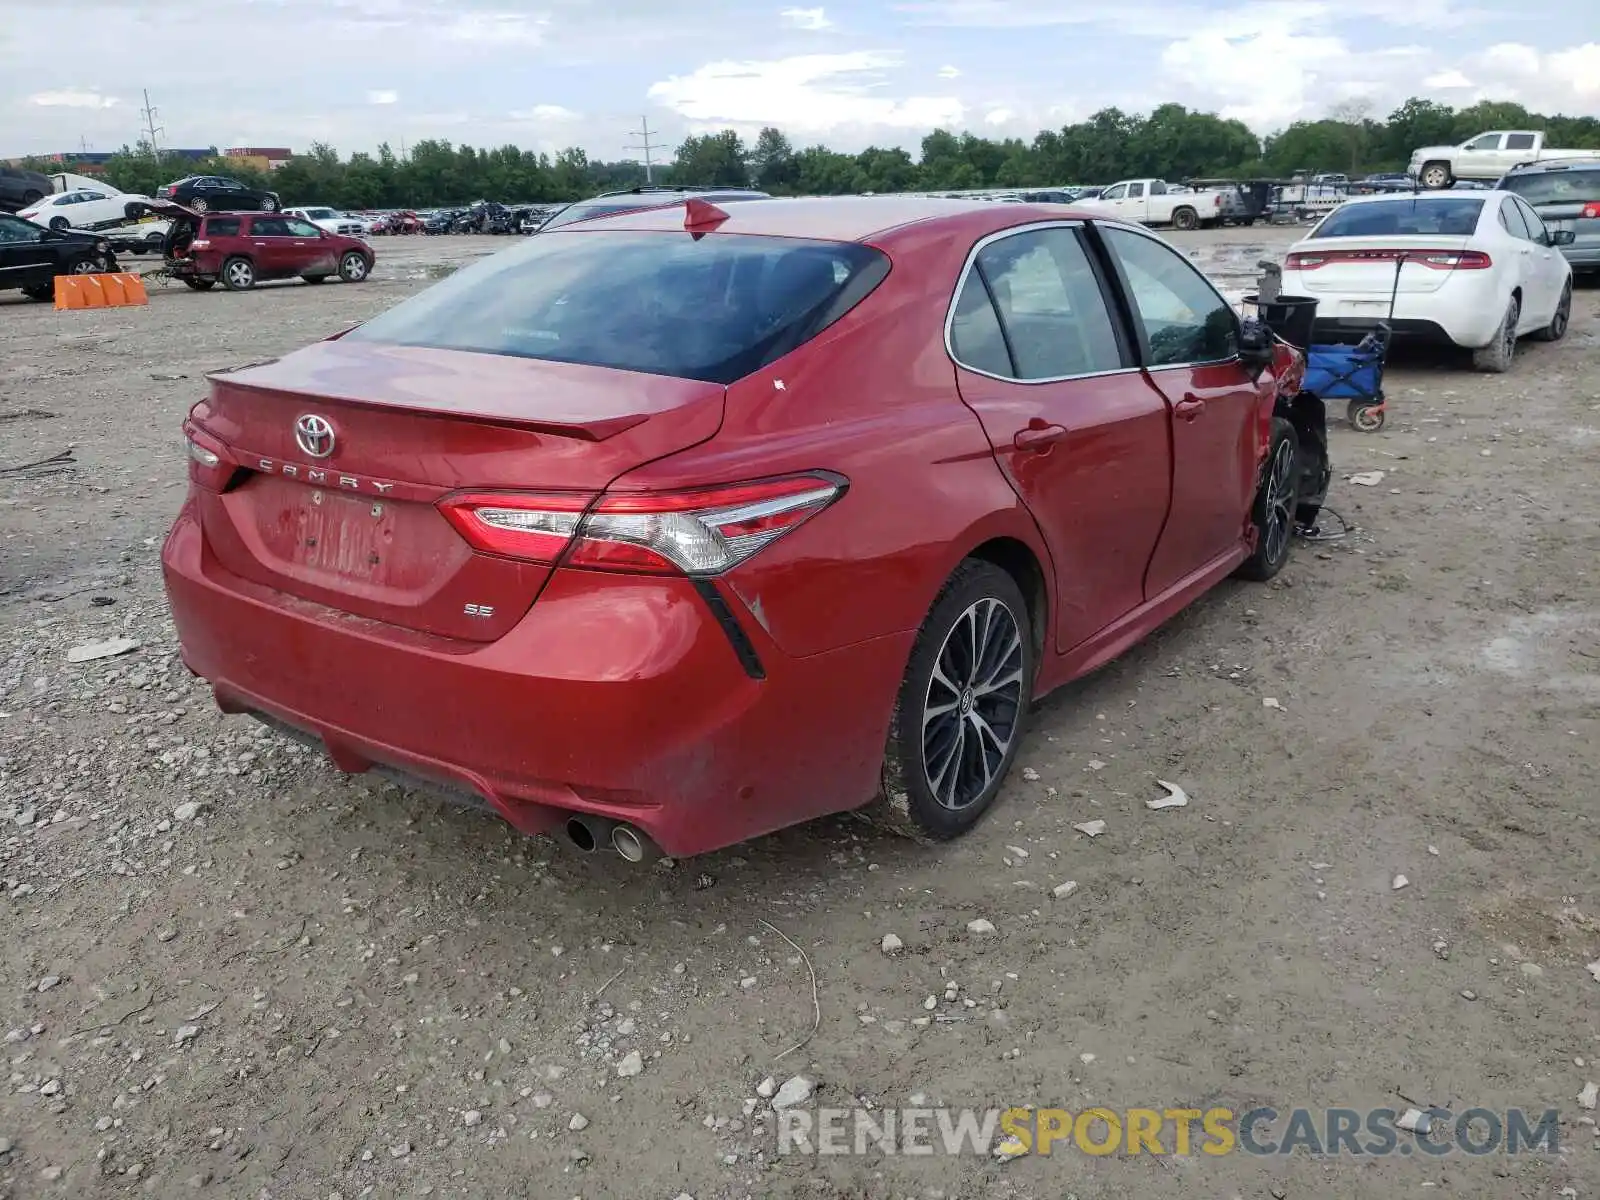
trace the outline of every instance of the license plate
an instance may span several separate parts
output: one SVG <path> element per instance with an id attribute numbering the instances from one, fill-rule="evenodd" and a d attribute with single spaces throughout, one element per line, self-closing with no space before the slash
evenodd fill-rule
<path id="1" fill-rule="evenodd" d="M 292 514 L 295 544 L 293 559 L 300 566 L 354 580 L 379 583 L 385 574 L 386 560 L 395 532 L 395 505 L 388 501 L 359 498 L 321 489 L 305 488 Z"/>

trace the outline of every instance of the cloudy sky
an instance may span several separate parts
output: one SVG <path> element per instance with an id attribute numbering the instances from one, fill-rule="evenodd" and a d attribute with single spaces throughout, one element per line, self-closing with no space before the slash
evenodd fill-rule
<path id="1" fill-rule="evenodd" d="M 548 151 L 579 144 L 595 158 L 622 159 L 643 118 L 671 146 L 692 130 L 777 124 L 799 144 L 819 141 L 851 151 L 873 143 L 915 145 L 934 126 L 1028 136 L 1113 104 L 1136 111 L 1171 100 L 1241 118 L 1262 134 L 1350 99 L 1367 100 L 1378 115 L 1413 93 L 1460 105 L 1482 98 L 1515 99 L 1541 111 L 1600 115 L 1600 22 L 1593 0 L 1354 0 L 862 0 L 814 7 L 753 0 L 214 0 L 180 4 L 167 0 L 0 0 L 0 157 L 78 148 L 112 150 L 138 137 L 143 88 L 149 88 L 167 146 L 306 145 L 323 139 L 346 151 L 437 137 L 480 145 L 514 144 Z"/>

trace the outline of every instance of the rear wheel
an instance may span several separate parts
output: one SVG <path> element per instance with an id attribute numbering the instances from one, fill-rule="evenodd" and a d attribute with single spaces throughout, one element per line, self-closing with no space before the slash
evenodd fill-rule
<path id="1" fill-rule="evenodd" d="M 339 266 L 340 277 L 347 283 L 358 283 L 363 281 L 367 278 L 370 268 L 365 256 L 355 251 L 349 251 L 341 258 Z"/>
<path id="2" fill-rule="evenodd" d="M 54 284 L 31 285 L 21 289 L 22 293 L 29 298 L 38 301 L 48 301 L 54 298 Z"/>
<path id="3" fill-rule="evenodd" d="M 71 265 L 69 272 L 73 275 L 90 275 L 100 273 L 106 268 L 100 259 L 91 257 L 78 260 Z"/>
<path id="4" fill-rule="evenodd" d="M 204 213 L 209 211 L 209 204 L 207 200 L 202 197 L 195 197 L 192 201 L 190 206 L 192 210 L 198 213 Z"/>
<path id="5" fill-rule="evenodd" d="M 276 198 L 271 196 L 266 196 L 261 201 L 261 211 L 268 212 L 275 212 L 278 208 L 278 202 Z"/>
<path id="6" fill-rule="evenodd" d="M 28 208 L 40 202 L 43 198 L 43 194 L 35 190 L 28 190 L 22 194 L 22 208 Z"/>
<path id="7" fill-rule="evenodd" d="M 1520 320 L 1520 303 L 1518 297 L 1512 296 L 1501 324 L 1489 345 L 1473 351 L 1472 361 L 1475 369 L 1488 373 L 1506 373 L 1510 368 L 1514 359 L 1517 337 L 1517 327 Z"/>
<path id="8" fill-rule="evenodd" d="M 1251 511 L 1251 522 L 1256 534 L 1255 550 L 1235 572 L 1242 578 L 1263 583 L 1274 577 L 1287 562 L 1291 551 L 1301 472 L 1298 434 L 1293 426 L 1286 418 L 1274 417 L 1266 468 Z"/>
<path id="9" fill-rule="evenodd" d="M 222 282 L 228 290 L 239 291 L 248 290 L 254 286 L 256 277 L 253 265 L 249 260 L 241 257 L 232 257 L 223 264 L 221 275 Z"/>
<path id="10" fill-rule="evenodd" d="M 1572 297 L 1572 283 L 1569 279 L 1564 288 L 1560 301 L 1550 324 L 1532 335 L 1536 339 L 1548 342 L 1557 342 L 1564 338 L 1569 328 Z"/>
<path id="11" fill-rule="evenodd" d="M 49 220 L 48 227 L 52 230 L 58 232 L 66 231 L 69 227 L 69 222 L 65 217 L 57 216 Z"/>
<path id="12" fill-rule="evenodd" d="M 919 840 L 945 841 L 972 829 L 993 804 L 1020 746 L 1030 705 L 1034 673 L 1034 642 L 1025 598 L 1010 574 L 990 563 L 970 558 L 955 571 L 935 602 L 914 645 L 891 722 L 883 769 L 882 794 L 869 812 L 875 822 Z"/>
<path id="13" fill-rule="evenodd" d="M 1448 163 L 1439 162 L 1425 164 L 1419 176 L 1419 180 L 1423 188 L 1430 190 L 1442 190 L 1448 188 L 1453 181 L 1451 169 Z"/>
<path id="14" fill-rule="evenodd" d="M 1182 207 L 1175 210 L 1172 217 L 1172 224 L 1175 229 L 1181 231 L 1191 231 L 1197 228 L 1199 224 L 1198 214 L 1194 209 L 1187 207 Z"/>

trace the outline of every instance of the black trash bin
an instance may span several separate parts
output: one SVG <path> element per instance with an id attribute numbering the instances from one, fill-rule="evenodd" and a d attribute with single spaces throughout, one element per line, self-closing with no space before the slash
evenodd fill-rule
<path id="1" fill-rule="evenodd" d="M 1318 300 L 1312 297 L 1281 295 L 1274 300 L 1266 302 L 1260 301 L 1257 295 L 1244 296 L 1245 304 L 1255 306 L 1260 318 L 1279 338 L 1303 350 L 1312 343 Z"/>

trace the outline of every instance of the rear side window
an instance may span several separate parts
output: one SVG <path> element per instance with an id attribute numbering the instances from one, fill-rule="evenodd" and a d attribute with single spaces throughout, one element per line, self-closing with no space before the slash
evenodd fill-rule
<path id="1" fill-rule="evenodd" d="M 1485 202 L 1480 198 L 1456 197 L 1432 198 L 1410 197 L 1344 205 L 1330 214 L 1311 234 L 1313 238 L 1427 235 L 1450 236 L 1471 236 L 1475 231 Z"/>
<path id="2" fill-rule="evenodd" d="M 959 363 L 989 374 L 1026 381 L 1058 379 L 1119 369 L 1126 364 L 1099 280 L 1074 228 L 1054 227 L 1012 234 L 985 245 L 976 256 L 951 319 L 951 351 Z"/>
<path id="3" fill-rule="evenodd" d="M 859 244 L 731 234 L 694 237 L 684 232 L 575 231 L 529 239 L 527 244 L 476 263 L 352 331 L 346 339 L 570 362 L 729 384 L 804 343 L 849 311 L 887 276 L 890 262 L 881 252 Z"/>
<path id="4" fill-rule="evenodd" d="M 1115 227 L 1101 226 L 1101 234 L 1120 266 L 1130 299 L 1148 345 L 1148 366 L 1161 367 L 1227 360 L 1237 354 L 1237 320 L 1232 309 L 1211 283 L 1184 257 L 1156 238 Z"/>
<path id="5" fill-rule="evenodd" d="M 1600 203 L 1600 164 L 1592 167 L 1551 171 L 1512 176 L 1502 181 L 1500 187 L 1517 195 L 1534 207 L 1550 205 Z"/>
<path id="6" fill-rule="evenodd" d="M 220 237 L 230 237 L 239 235 L 241 222 L 238 217 L 213 217 L 207 219 L 205 227 L 205 236 Z"/>

